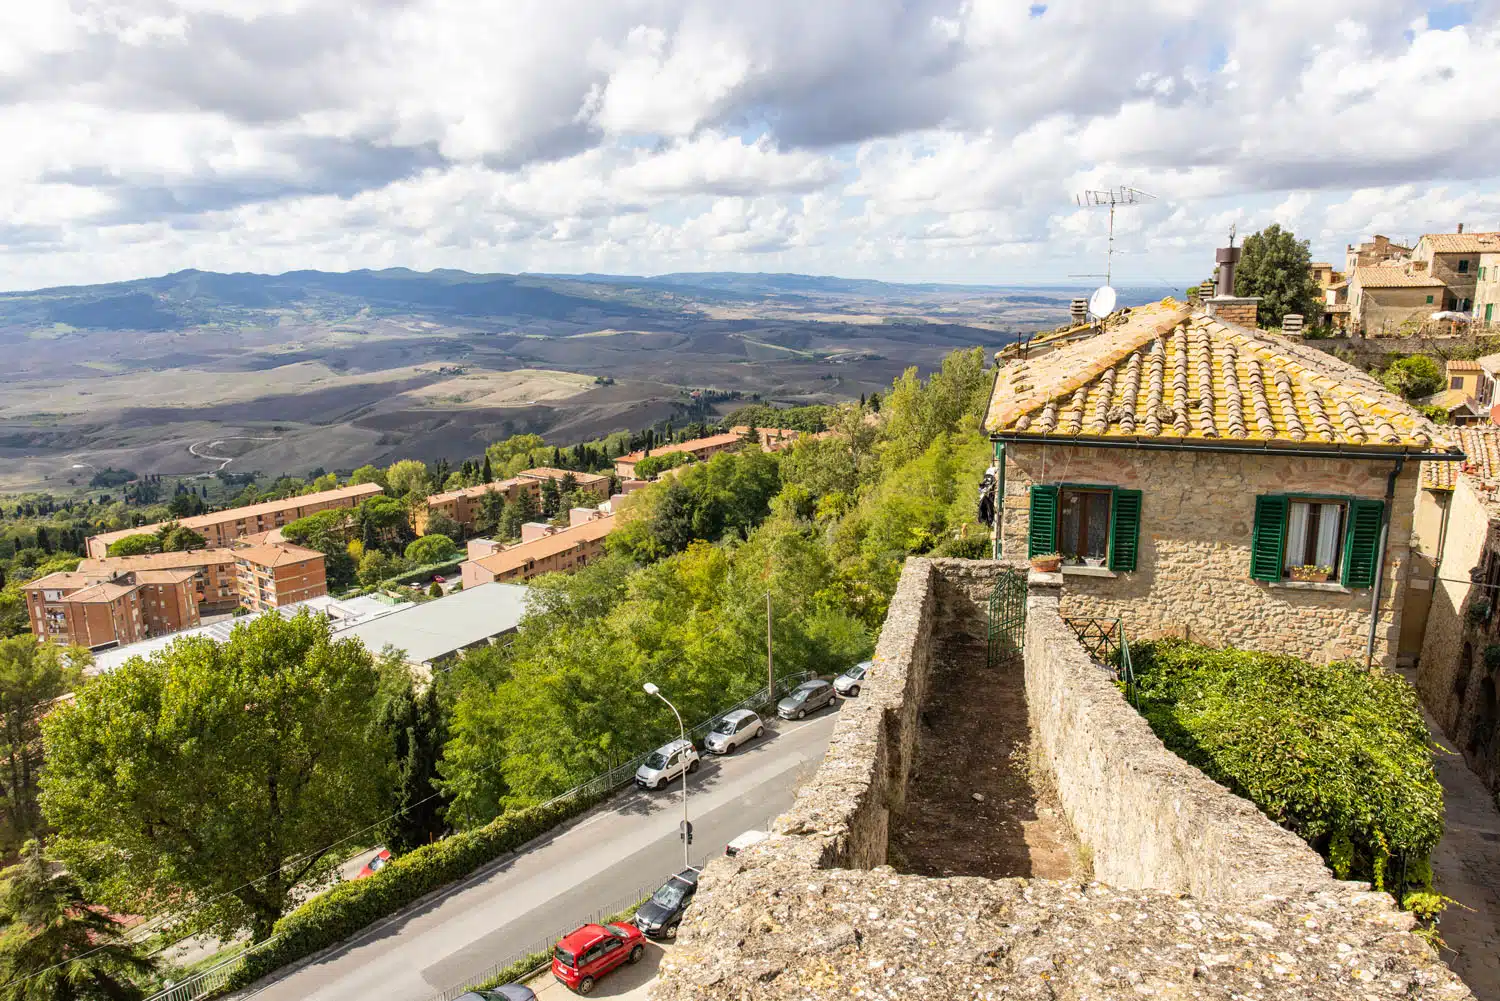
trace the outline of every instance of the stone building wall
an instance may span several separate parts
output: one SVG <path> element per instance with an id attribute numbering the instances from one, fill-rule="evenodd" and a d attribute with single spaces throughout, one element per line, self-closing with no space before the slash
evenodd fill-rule
<path id="1" fill-rule="evenodd" d="M 1100 882 L 905 876 L 882 864 L 887 811 L 900 808 L 916 720 L 933 656 L 948 629 L 975 630 L 999 563 L 912 559 L 906 565 L 860 698 L 844 704 L 826 759 L 764 843 L 706 866 L 674 949 L 665 955 L 649 995 L 655 1001 L 830 1001 L 852 997 L 905 998 L 1268 998 L 1302 1001 L 1470 999 L 1472 995 L 1411 930 L 1414 919 L 1362 884 L 1338 883 L 1306 848 L 1259 813 L 1175 759 L 1087 658 L 1057 616 L 1058 600 L 1044 591 L 1028 603 L 1026 684 L 1060 789 L 1090 833 Z"/>
<path id="2" fill-rule="evenodd" d="M 1402 287 L 1357 289 L 1351 301 L 1351 315 L 1354 328 L 1361 331 L 1367 336 L 1387 336 L 1399 334 L 1406 328 L 1418 325 L 1443 308 L 1444 288 L 1436 285 L 1423 287 Z M 1426 301 L 1429 296 L 1432 300 L 1431 304 Z"/>
<path id="3" fill-rule="evenodd" d="M 1116 887 L 1177 890 L 1205 898 L 1254 898 L 1266 893 L 1287 894 L 1334 883 L 1321 860 L 1302 840 L 1269 820 L 1250 802 L 1232 794 L 1166 749 L 1147 722 L 1127 703 L 1109 675 L 1096 666 L 1058 614 L 1064 574 L 1033 574 L 1028 603 L 1024 653 L 1025 677 L 1038 749 L 1052 770 L 1058 797 L 1079 839 L 1092 848 L 1095 877 Z"/>
<path id="4" fill-rule="evenodd" d="M 1250 549 L 1257 495 L 1301 493 L 1383 499 L 1394 461 L 1342 460 L 1264 455 L 1087 448 L 1083 446 L 1007 443 L 1001 557 L 1024 560 L 1029 519 L 1029 488 L 1035 483 L 1108 485 L 1142 490 L 1139 558 L 1136 572 L 1116 574 L 1097 568 L 1064 569 L 1069 583 L 1063 599 L 1063 614 L 1122 617 L 1129 637 L 1184 636 L 1207 644 L 1286 652 L 1317 662 L 1365 655 L 1371 591 L 1330 584 L 1267 583 L 1250 578 Z M 1397 481 L 1389 529 L 1374 658 L 1388 665 L 1400 631 L 1401 594 L 1405 583 L 1419 465 L 1409 461 Z"/>

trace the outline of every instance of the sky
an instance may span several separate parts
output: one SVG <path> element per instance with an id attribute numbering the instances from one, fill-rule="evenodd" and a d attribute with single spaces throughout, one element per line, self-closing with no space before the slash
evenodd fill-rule
<path id="1" fill-rule="evenodd" d="M 1076 207 L 1079 192 L 1127 185 L 1157 196 L 1116 216 L 1115 284 L 1201 281 L 1232 224 L 1243 234 L 1276 221 L 1311 242 L 1314 258 L 1341 264 L 1344 245 L 1372 235 L 1500 228 L 1500 0 L 1448 4 L 1231 0 L 439 0 L 12 0 L 0 12 L 0 289 L 121 280 L 185 269 L 270 272 L 395 267 L 517 272 L 789 271 L 906 281 L 1053 283 L 1104 270 L 1107 212 Z"/>

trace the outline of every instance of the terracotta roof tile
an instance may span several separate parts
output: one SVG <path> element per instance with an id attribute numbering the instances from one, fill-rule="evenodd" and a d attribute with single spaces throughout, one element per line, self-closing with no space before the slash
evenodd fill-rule
<path id="1" fill-rule="evenodd" d="M 1448 449 L 1450 445 L 1431 422 L 1361 371 L 1325 353 L 1270 333 L 1235 326 L 1167 301 L 1136 309 L 1124 325 L 1039 358 L 1015 359 L 999 369 L 985 426 L 989 432 L 1041 438 L 1159 439 L 1188 442 L 1220 439 L 1230 443 L 1328 444 L 1365 449 Z"/>
<path id="2" fill-rule="evenodd" d="M 1500 426 L 1468 426 L 1445 429 L 1461 448 L 1467 459 L 1463 462 L 1423 462 L 1421 470 L 1422 484 L 1425 488 L 1435 490 L 1453 490 L 1459 475 L 1467 475 L 1482 481 L 1494 482 L 1500 479 Z"/>
<path id="3" fill-rule="evenodd" d="M 1352 283 L 1357 283 L 1363 288 L 1424 287 L 1444 287 L 1444 282 L 1430 274 L 1409 272 L 1405 267 L 1395 266 L 1370 266 L 1356 268 Z"/>
<path id="4" fill-rule="evenodd" d="M 1488 251 L 1500 251 L 1500 232 L 1491 232 L 1424 234 L 1419 242 L 1425 241 L 1434 253 L 1478 253 Z"/>

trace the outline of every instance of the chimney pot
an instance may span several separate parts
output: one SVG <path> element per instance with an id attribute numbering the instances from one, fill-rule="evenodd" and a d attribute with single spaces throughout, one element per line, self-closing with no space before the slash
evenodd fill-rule
<path id="1" fill-rule="evenodd" d="M 1464 225 L 1461 221 L 1457 227 L 1457 234 L 1461 235 L 1464 231 Z"/>

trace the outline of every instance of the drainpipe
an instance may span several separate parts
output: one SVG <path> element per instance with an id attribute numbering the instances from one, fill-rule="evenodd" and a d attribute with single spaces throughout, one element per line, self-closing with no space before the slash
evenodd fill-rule
<path id="1" fill-rule="evenodd" d="M 1372 667 L 1379 613 L 1379 602 L 1383 584 L 1383 575 L 1389 525 L 1394 501 L 1396 481 L 1404 466 L 1404 456 L 1398 456 L 1394 468 L 1388 477 L 1381 527 L 1377 549 L 1377 558 L 1370 610 L 1370 623 L 1367 641 L 1366 664 L 1367 671 Z"/>
<path id="2" fill-rule="evenodd" d="M 996 440 L 993 445 L 997 471 L 994 523 L 992 527 L 992 547 L 994 560 L 1000 559 L 1002 546 L 1001 531 L 1003 527 L 1003 500 L 1005 493 L 1005 445 L 1003 441 Z"/>

